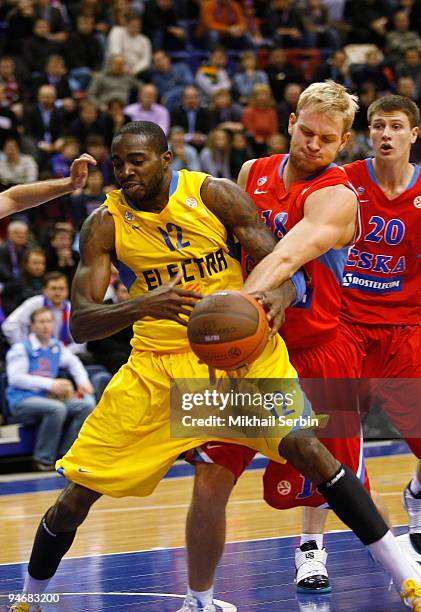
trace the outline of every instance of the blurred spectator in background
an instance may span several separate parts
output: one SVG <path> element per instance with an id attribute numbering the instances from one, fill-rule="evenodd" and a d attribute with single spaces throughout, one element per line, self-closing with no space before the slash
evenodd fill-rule
<path id="1" fill-rule="evenodd" d="M 106 146 L 103 136 L 96 134 L 91 134 L 86 140 L 86 152 L 90 154 L 97 162 L 96 169 L 101 172 L 106 192 L 114 187 L 114 175 L 113 168 L 111 163 L 109 151 Z"/>
<path id="2" fill-rule="evenodd" d="M 153 50 L 164 49 L 170 51 L 184 50 L 185 46 L 186 32 L 184 28 L 180 23 L 175 10 L 173 0 L 149 0 L 145 6 L 145 11 L 143 16 L 144 26 L 144 31 L 147 32 L 152 42 Z"/>
<path id="3" fill-rule="evenodd" d="M 267 139 L 278 131 L 278 117 L 274 105 L 273 95 L 269 86 L 262 84 L 256 84 L 253 89 L 249 104 L 245 107 L 242 118 L 242 122 L 247 132 L 252 139 L 252 145 L 256 155 L 260 156 L 264 150 Z"/>
<path id="4" fill-rule="evenodd" d="M 59 45 L 51 39 L 50 27 L 48 21 L 44 19 L 36 19 L 33 28 L 33 34 L 25 43 L 22 55 L 27 69 L 33 73 L 42 73 L 48 57 L 53 54 L 58 53 L 60 49 Z"/>
<path id="5" fill-rule="evenodd" d="M 125 114 L 130 117 L 131 121 L 151 121 L 156 123 L 161 127 L 165 134 L 168 134 L 170 125 L 170 118 L 168 110 L 162 105 L 157 103 L 158 93 L 156 86 L 152 84 L 145 84 L 138 89 L 138 100 L 136 103 L 126 106 L 124 110 Z"/>
<path id="6" fill-rule="evenodd" d="M 1 318 L 11 313 L 17 307 L 20 302 L 21 272 L 21 266 L 22 258 L 28 243 L 28 227 L 26 223 L 16 220 L 9 223 L 7 230 L 7 238 L 5 242 L 0 245 L 0 276 Z"/>
<path id="7" fill-rule="evenodd" d="M 18 133 L 18 120 L 14 112 L 10 110 L 9 105 L 6 99 L 6 89 L 4 85 L 0 83 L 0 147 L 2 150 L 7 139 L 13 139 L 17 140 L 19 136 Z"/>
<path id="8" fill-rule="evenodd" d="M 415 83 L 412 77 L 408 76 L 402 76 L 397 79 L 396 84 L 396 94 L 408 97 L 418 104 L 420 103 L 420 100 L 417 100 L 416 95 L 416 88 Z"/>
<path id="9" fill-rule="evenodd" d="M 287 85 L 292 82 L 297 83 L 303 83 L 305 80 L 301 69 L 290 64 L 286 59 L 286 55 L 285 50 L 279 47 L 275 47 L 269 51 L 268 61 L 266 71 L 273 94 L 275 99 L 278 103 L 282 101 L 284 92 Z"/>
<path id="10" fill-rule="evenodd" d="M 103 116 L 103 133 L 106 145 L 110 149 L 112 140 L 115 134 L 122 126 L 130 121 L 130 117 L 124 113 L 125 104 L 118 98 L 114 98 L 109 101 L 107 107 L 107 112 Z"/>
<path id="11" fill-rule="evenodd" d="M 62 43 L 67 39 L 67 34 L 65 24 L 61 10 L 57 6 L 53 6 L 52 0 L 35 0 L 34 4 L 35 14 L 35 18 L 46 20 L 49 26 L 50 34 L 49 39 L 57 43 Z M 59 3 L 59 6 L 63 7 Z"/>
<path id="12" fill-rule="evenodd" d="M 327 62 L 321 64 L 314 69 L 311 79 L 312 82 L 319 82 L 330 79 L 348 88 L 352 88 L 353 83 L 351 78 L 348 59 L 344 49 L 337 49 L 331 55 Z"/>
<path id="13" fill-rule="evenodd" d="M 230 142 L 228 134 L 223 129 L 213 129 L 208 135 L 206 145 L 200 153 L 200 162 L 202 167 L 202 171 L 210 174 L 218 178 L 231 178 L 230 159 Z"/>
<path id="14" fill-rule="evenodd" d="M 244 127 L 242 122 L 243 108 L 240 104 L 233 102 L 232 97 L 230 92 L 224 89 L 221 89 L 213 94 L 212 102 L 209 105 L 209 128 L 212 129 L 219 128 L 231 133 L 239 131 L 243 131 Z"/>
<path id="15" fill-rule="evenodd" d="M 322 0 L 305 0 L 304 6 L 301 11 L 301 16 L 305 34 L 305 42 L 307 47 L 314 48 L 328 47 L 334 49 L 340 47 L 341 41 L 339 34 L 334 28 L 327 8 Z"/>
<path id="16" fill-rule="evenodd" d="M 409 15 L 404 11 L 397 11 L 393 17 L 393 29 L 387 33 L 385 41 L 385 53 L 388 60 L 393 63 L 400 61 L 407 48 L 414 47 L 421 51 L 421 39 L 418 32 L 410 30 L 410 24 Z"/>
<path id="17" fill-rule="evenodd" d="M 233 78 L 233 92 L 236 99 L 243 105 L 247 104 L 255 84 L 269 84 L 268 75 L 263 71 L 257 69 L 257 61 L 255 53 L 252 51 L 246 51 L 241 54 L 240 58 L 239 67 L 240 71 L 235 74 Z"/>
<path id="18" fill-rule="evenodd" d="M 354 161 L 364 159 L 372 155 L 372 152 L 368 146 L 366 139 L 357 134 L 356 130 L 352 129 L 350 131 L 350 137 L 342 150 L 338 154 L 336 162 L 340 165 L 344 165 Z"/>
<path id="19" fill-rule="evenodd" d="M 85 348 L 84 344 L 74 343 L 70 333 L 69 325 L 70 307 L 70 303 L 68 299 L 69 291 L 68 281 L 65 275 L 59 272 L 56 271 L 45 274 L 42 294 L 33 297 L 26 300 L 7 317 L 2 326 L 2 330 L 5 337 L 10 345 L 25 339 L 29 332 L 31 323 L 30 318 L 32 312 L 38 308 L 48 307 L 52 310 L 54 322 L 54 329 L 53 333 L 54 337 L 60 340 L 74 353 L 83 354 Z"/>
<path id="20" fill-rule="evenodd" d="M 204 44 L 208 49 L 212 49 L 217 45 L 222 44 L 228 48 L 233 49 L 241 49 L 250 48 L 252 44 L 247 32 L 247 25 L 242 6 L 239 2 L 232 0 L 204 0 L 201 3 L 200 18 L 197 33 L 198 38 L 204 40 Z"/>
<path id="21" fill-rule="evenodd" d="M 353 128 L 356 132 L 360 132 L 364 134 L 368 132 L 368 125 L 367 112 L 368 108 L 372 102 L 376 99 L 377 95 L 377 91 L 375 85 L 372 83 L 364 83 L 360 89 L 359 94 L 359 109 L 354 119 Z"/>
<path id="22" fill-rule="evenodd" d="M 231 90 L 231 81 L 226 70 L 226 67 L 228 59 L 225 49 L 221 47 L 216 47 L 211 53 L 207 62 L 201 65 L 198 69 L 195 76 L 196 83 L 206 102 L 209 102 L 214 92 L 223 89 Z"/>
<path id="23" fill-rule="evenodd" d="M 108 8 L 107 4 L 101 0 L 81 0 L 71 4 L 70 9 L 70 13 L 73 20 L 75 22 L 78 15 L 84 15 L 92 17 L 95 25 L 94 28 L 96 33 L 101 36 L 108 32 L 109 28 Z"/>
<path id="24" fill-rule="evenodd" d="M 180 104 L 183 92 L 186 87 L 194 84 L 193 76 L 188 65 L 183 62 L 173 63 L 169 54 L 162 50 L 154 52 L 153 59 L 153 66 L 150 73 L 150 81 L 156 86 L 160 98 L 163 104 L 170 110 L 178 104 Z"/>
<path id="25" fill-rule="evenodd" d="M 44 281 L 44 277 L 46 270 L 46 252 L 38 247 L 26 249 L 24 252 L 21 261 L 21 284 L 22 288 L 21 297 L 21 302 L 36 295 L 42 294 L 42 292 Z"/>
<path id="26" fill-rule="evenodd" d="M 132 76 L 128 74 L 126 63 L 124 57 L 120 55 L 111 55 L 107 61 L 106 68 L 101 72 L 94 76 L 87 90 L 87 98 L 92 101 L 100 108 L 105 109 L 110 100 L 118 98 L 126 105 L 129 99 L 131 92 L 139 87 L 140 82 Z"/>
<path id="27" fill-rule="evenodd" d="M 75 440 L 84 421 L 94 407 L 94 403 L 89 399 L 94 390 L 89 380 L 88 374 L 81 362 L 63 343 L 53 337 L 54 320 L 50 309 L 41 306 L 30 314 L 31 332 L 24 340 L 13 345 L 6 357 L 8 385 L 6 395 L 10 411 L 15 422 L 38 425 L 33 457 L 33 470 L 38 471 L 53 471 L 55 460 L 66 452 Z M 77 394 L 70 379 L 60 377 L 59 368 L 68 370 L 77 385 Z"/>
<path id="28" fill-rule="evenodd" d="M 34 77 L 32 81 L 33 85 L 37 90 L 41 85 L 48 84 L 54 86 L 56 93 L 56 107 L 62 107 L 66 112 L 70 112 L 74 111 L 76 107 L 75 102 L 72 97 L 72 93 L 69 82 L 67 69 L 63 57 L 54 53 L 47 58 L 45 66 L 45 71 L 38 76 Z"/>
<path id="29" fill-rule="evenodd" d="M 56 150 L 59 138 L 62 134 L 65 123 L 63 112 L 55 107 L 56 96 L 56 92 L 54 87 L 50 85 L 42 85 L 37 92 L 37 103 L 31 106 L 25 111 L 23 119 L 26 135 L 30 140 L 32 147 L 31 153 L 33 154 L 41 168 L 44 169 L 48 166 L 51 154 Z"/>
<path id="30" fill-rule="evenodd" d="M 21 153 L 18 143 L 15 139 L 9 139 L 4 143 L 3 150 L 4 157 L 0 159 L 0 183 L 2 187 L 7 188 L 14 185 L 24 183 L 30 183 L 35 182 L 38 178 L 38 167 L 36 161 L 32 156 Z"/>
<path id="31" fill-rule="evenodd" d="M 88 99 L 82 101 L 79 107 L 78 117 L 73 121 L 70 127 L 70 132 L 79 142 L 82 149 L 86 149 L 86 142 L 89 137 L 93 135 L 101 135 L 103 132 L 103 125 L 101 115 L 97 106 L 93 101 Z"/>
<path id="32" fill-rule="evenodd" d="M 93 72 L 100 70 L 102 64 L 103 54 L 103 48 L 101 43 L 94 32 L 94 28 L 95 22 L 92 16 L 81 14 L 76 18 L 76 30 L 70 33 L 64 47 L 64 55 L 69 71 L 69 81 L 71 88 L 74 92 L 84 92 L 87 88 L 90 82 Z"/>
<path id="33" fill-rule="evenodd" d="M 52 174 L 55 178 L 59 178 L 69 176 L 71 163 L 77 158 L 80 153 L 79 141 L 75 138 L 72 137 L 64 139 L 58 153 L 54 154 L 51 159 L 51 170 Z"/>
<path id="34" fill-rule="evenodd" d="M 104 188 L 104 183 L 102 173 L 96 169 L 92 169 L 88 175 L 86 185 L 82 191 L 71 194 L 71 214 L 73 225 L 77 231 L 79 231 L 84 221 L 89 215 L 94 210 L 104 202 L 106 195 Z"/>
<path id="35" fill-rule="evenodd" d="M 185 142 L 185 132 L 183 128 L 179 126 L 175 126 L 171 128 L 169 136 L 169 145 L 173 155 L 172 166 L 173 171 L 177 171 L 182 169 L 186 169 L 192 171 L 201 171 L 201 166 L 197 150 L 192 146 Z"/>
<path id="36" fill-rule="evenodd" d="M 202 106 L 198 89 L 193 86 L 189 86 L 184 89 L 181 102 L 181 105 L 174 107 L 171 111 L 171 125 L 181 126 L 185 131 L 185 140 L 200 150 L 205 142 L 209 128 L 209 112 L 207 108 Z"/>
<path id="37" fill-rule="evenodd" d="M 278 154 L 283 154 L 288 153 L 289 143 L 289 139 L 285 135 L 280 133 L 276 133 L 267 140 L 267 148 L 266 155 L 268 156 Z"/>
<path id="38" fill-rule="evenodd" d="M 290 83 L 285 89 L 283 101 L 278 106 L 278 112 L 279 132 L 288 138 L 289 138 L 288 129 L 288 125 L 290 114 L 296 112 L 298 100 L 303 88 L 302 84 Z"/>
<path id="39" fill-rule="evenodd" d="M 391 20 L 393 12 L 391 4 L 386 0 L 347 0 L 345 4 L 344 13 L 344 18 L 348 22 L 350 29 L 348 42 L 357 43 L 371 43 L 383 49 L 387 28 L 387 24 Z"/>
<path id="40" fill-rule="evenodd" d="M 23 80 L 17 75 L 15 61 L 10 56 L 0 57 L 0 83 L 5 87 L 5 99 L 11 110 L 17 114 L 17 116 L 21 117 L 23 112 L 23 108 L 22 104 L 24 92 L 24 87 Z"/>
<path id="41" fill-rule="evenodd" d="M 383 95 L 389 92 L 391 88 L 392 73 L 390 69 L 383 65 L 382 58 L 382 53 L 375 47 L 368 50 L 365 56 L 365 63 L 361 64 L 354 64 L 350 66 L 350 72 L 355 86 L 360 89 L 363 84 L 368 83 L 372 83 L 378 92 L 382 92 Z"/>
<path id="42" fill-rule="evenodd" d="M 108 55 L 120 55 L 124 57 L 127 67 L 127 72 L 132 76 L 138 76 L 151 67 L 152 51 L 150 39 L 142 33 L 142 21 L 135 13 L 126 15 L 125 25 L 114 25 L 110 30 L 107 41 L 107 48 Z"/>
<path id="43" fill-rule="evenodd" d="M 304 27 L 299 9 L 295 5 L 291 0 L 271 0 L 266 10 L 261 27 L 262 34 L 267 38 L 271 39 L 275 45 L 283 48 L 300 47 L 305 46 L 304 33 Z"/>
<path id="44" fill-rule="evenodd" d="M 88 342 L 88 350 L 93 355 L 95 362 L 104 366 L 111 374 L 115 374 L 124 363 L 128 360 L 131 350 L 130 342 L 133 335 L 132 326 L 129 326 L 104 339 L 92 341 Z M 108 304 L 115 303 L 120 303 L 129 299 L 129 294 L 126 288 L 120 279 L 116 279 L 113 284 L 115 297 L 104 301 Z"/>
<path id="45" fill-rule="evenodd" d="M 46 248 L 47 264 L 47 272 L 58 272 L 66 278 L 70 287 L 79 261 L 79 253 L 72 248 L 73 238 L 73 233 L 71 230 L 58 226 L 53 231 L 50 238 L 49 243 Z"/>
<path id="46" fill-rule="evenodd" d="M 34 8 L 32 0 L 18 0 L 16 4 L 7 15 L 6 49 L 8 54 L 19 56 L 27 42 L 32 35 L 35 16 Z"/>
<path id="47" fill-rule="evenodd" d="M 240 171 L 243 164 L 246 161 L 253 158 L 253 150 L 248 142 L 244 131 L 239 131 L 232 134 L 230 154 L 230 161 L 229 159 L 231 176 L 233 180 L 237 180 Z"/>
<path id="48" fill-rule="evenodd" d="M 403 60 L 396 65 L 395 70 L 396 79 L 402 76 L 410 76 L 414 80 L 415 86 L 415 91 L 416 99 L 421 99 L 421 60 L 420 62 L 421 55 L 418 48 L 411 47 L 406 50 L 404 56 Z"/>
<path id="49" fill-rule="evenodd" d="M 409 17 L 410 25 L 410 29 L 416 32 L 421 32 L 421 4 L 420 0 L 401 0 L 397 2 L 398 5 L 397 10 L 401 10 L 405 12 Z"/>

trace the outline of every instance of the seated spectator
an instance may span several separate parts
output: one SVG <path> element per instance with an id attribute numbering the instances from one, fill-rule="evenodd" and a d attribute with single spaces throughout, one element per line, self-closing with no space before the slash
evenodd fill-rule
<path id="1" fill-rule="evenodd" d="M 410 76 L 414 80 L 415 86 L 415 95 L 416 99 L 421 99 L 421 68 L 420 51 L 414 47 L 410 47 L 405 52 L 403 62 L 398 63 L 395 68 L 395 74 L 397 78 L 404 76 Z"/>
<path id="2" fill-rule="evenodd" d="M 302 84 L 290 83 L 285 89 L 284 98 L 278 106 L 278 114 L 279 130 L 285 137 L 289 138 L 288 128 L 289 118 L 291 114 L 296 112 L 298 100 L 303 88 Z"/>
<path id="3" fill-rule="evenodd" d="M 208 135 L 206 146 L 202 150 L 200 153 L 200 162 L 202 167 L 202 171 L 208 173 L 217 178 L 226 178 L 231 179 L 230 158 L 230 142 L 228 134 L 223 129 L 213 129 Z"/>
<path id="4" fill-rule="evenodd" d="M 9 314 L 17 307 L 20 302 L 21 276 L 21 264 L 24 252 L 28 244 L 28 225 L 21 221 L 16 220 L 10 222 L 7 228 L 7 238 L 5 242 L 0 245 L 0 293 L 1 299 L 0 303 L 2 312 L 2 317 Z"/>
<path id="5" fill-rule="evenodd" d="M 16 4 L 8 14 L 7 19 L 6 48 L 8 54 L 19 56 L 26 43 L 32 35 L 35 16 L 34 6 L 32 0 L 18 0 Z"/>
<path id="6" fill-rule="evenodd" d="M 130 121 L 130 117 L 124 113 L 125 104 L 118 97 L 108 101 L 107 110 L 103 115 L 103 126 L 104 128 L 103 132 L 105 143 L 109 149 L 115 134 L 121 127 Z"/>
<path id="7" fill-rule="evenodd" d="M 23 108 L 22 104 L 24 95 L 24 86 L 23 79 L 18 76 L 14 59 L 8 56 L 0 57 L 0 82 L 5 88 L 5 99 L 9 108 L 19 117 L 22 118 Z"/>
<path id="8" fill-rule="evenodd" d="M 137 15 L 132 13 L 126 16 L 126 21 L 124 25 L 114 25 L 110 30 L 107 41 L 108 50 L 107 51 L 109 55 L 120 55 L 124 57 L 127 67 L 128 74 L 135 77 L 139 75 L 151 67 L 152 53 L 151 43 L 148 37 L 142 34 L 142 21 Z"/>
<path id="9" fill-rule="evenodd" d="M 199 38 L 203 37 L 207 48 L 212 50 L 216 46 L 220 44 L 232 49 L 244 49 L 252 46 L 250 39 L 247 35 L 247 24 L 241 3 L 232 0 L 203 0 L 201 7 L 199 24 L 197 30 L 197 35 Z"/>
<path id="10" fill-rule="evenodd" d="M 419 0 L 399 0 L 398 3 L 397 10 L 401 10 L 405 12 L 409 17 L 410 25 L 410 29 L 416 32 L 421 32 L 421 4 Z"/>
<path id="11" fill-rule="evenodd" d="M 73 232 L 59 225 L 53 231 L 48 245 L 46 249 L 47 259 L 47 272 L 59 272 L 65 276 L 70 287 L 79 261 L 79 253 L 72 248 L 73 238 Z"/>
<path id="12" fill-rule="evenodd" d="M 408 48 L 414 47 L 421 51 L 421 38 L 418 32 L 410 30 L 410 26 L 409 15 L 404 11 L 397 11 L 393 17 L 393 29 L 386 34 L 384 51 L 388 60 L 393 64 L 401 60 L 403 55 Z"/>
<path id="13" fill-rule="evenodd" d="M 127 66 L 124 57 L 120 55 L 110 56 L 107 61 L 106 68 L 101 72 L 94 76 L 87 90 L 87 99 L 95 103 L 100 108 L 104 110 L 111 99 L 119 98 L 126 106 L 132 90 L 138 89 L 140 82 L 128 73 Z"/>
<path id="14" fill-rule="evenodd" d="M 266 10 L 262 23 L 261 29 L 263 36 L 272 40 L 275 45 L 283 48 L 300 47 L 305 46 L 303 33 L 304 29 L 300 12 L 299 10 L 291 0 L 271 0 Z"/>
<path id="15" fill-rule="evenodd" d="M 185 131 L 185 140 L 199 150 L 201 149 L 206 139 L 209 128 L 209 110 L 201 105 L 199 92 L 196 87 L 190 86 L 184 89 L 181 102 L 181 105 L 174 107 L 171 111 L 171 125 L 181 126 Z"/>
<path id="16" fill-rule="evenodd" d="M 88 175 L 86 185 L 82 191 L 71 193 L 71 213 L 73 226 L 79 231 L 85 219 L 99 206 L 103 203 L 106 197 L 106 194 L 104 190 L 104 183 L 102 174 L 100 170 L 92 169 Z"/>
<path id="17" fill-rule="evenodd" d="M 73 112 L 76 107 L 75 101 L 73 100 L 66 67 L 63 57 L 54 53 L 47 58 L 44 72 L 38 76 L 33 78 L 34 87 L 37 89 L 42 85 L 47 84 L 54 86 L 56 93 L 56 106 L 69 113 Z"/>
<path id="18" fill-rule="evenodd" d="M 421 101 L 416 99 L 416 86 L 414 81 L 412 77 L 408 76 L 402 76 L 397 79 L 396 84 L 396 94 L 404 96 L 412 99 L 415 103 L 419 104 Z"/>
<path id="19" fill-rule="evenodd" d="M 99 71 L 102 65 L 103 55 L 103 48 L 101 43 L 94 30 L 95 21 L 93 17 L 85 14 L 79 14 L 76 20 L 76 31 L 70 32 L 64 47 L 64 55 L 69 71 L 69 83 L 71 88 L 74 92 L 85 91 L 89 85 L 93 72 Z"/>
<path id="20" fill-rule="evenodd" d="M 69 327 L 70 303 L 68 299 L 69 289 L 67 277 L 60 272 L 51 272 L 45 275 L 44 280 L 42 295 L 35 296 L 26 300 L 8 316 L 2 325 L 3 334 L 10 345 L 25 340 L 30 330 L 30 316 L 33 311 L 39 308 L 45 307 L 50 308 L 53 314 L 54 324 L 53 336 L 57 339 L 62 341 L 72 352 L 80 354 L 84 352 L 86 345 L 73 342 Z"/>
<path id="21" fill-rule="evenodd" d="M 18 131 L 18 121 L 14 112 L 10 110 L 9 105 L 6 99 L 6 87 L 0 83 L 0 148 L 3 149 L 6 141 L 11 139 L 18 140 L 19 136 Z"/>
<path id="22" fill-rule="evenodd" d="M 242 118 L 242 122 L 245 128 L 252 140 L 252 145 L 256 155 L 259 156 L 264 152 L 267 140 L 273 135 L 278 132 L 278 117 L 274 106 L 274 102 L 271 90 L 269 85 L 257 84 L 253 89 L 249 104 L 245 107 Z"/>
<path id="23" fill-rule="evenodd" d="M 348 88 L 352 88 L 353 84 L 350 72 L 348 59 L 346 54 L 343 49 L 336 49 L 325 63 L 323 63 L 315 68 L 311 78 L 312 82 L 319 82 L 330 79 Z"/>
<path id="24" fill-rule="evenodd" d="M 392 16 L 392 7 L 391 3 L 380 0 L 347 0 L 345 4 L 344 13 L 344 17 L 350 26 L 349 38 L 348 39 L 350 43 L 367 43 L 374 44 L 380 48 L 383 48 L 387 29 L 387 25 Z"/>
<path id="25" fill-rule="evenodd" d="M 0 159 L 0 184 L 5 188 L 18 184 L 32 183 L 38 180 L 38 167 L 36 162 L 32 156 L 21 153 L 18 143 L 15 139 L 10 139 L 5 142 L 3 149 L 4 158 Z"/>
<path id="26" fill-rule="evenodd" d="M 304 83 L 305 81 L 302 71 L 297 67 L 293 66 L 288 62 L 286 60 L 285 50 L 279 47 L 275 47 L 269 51 L 268 63 L 266 69 L 273 95 L 277 103 L 283 101 L 283 96 L 286 86 L 290 83 Z"/>
<path id="27" fill-rule="evenodd" d="M 86 149 L 86 142 L 89 137 L 94 136 L 101 136 L 103 132 L 103 121 L 98 106 L 91 100 L 87 99 L 82 101 L 79 108 L 79 112 L 77 118 L 71 123 L 70 132 L 75 139 L 79 142 L 82 149 Z"/>
<path id="28" fill-rule="evenodd" d="M 54 87 L 50 85 L 42 85 L 37 92 L 37 103 L 29 107 L 24 114 L 23 120 L 26 136 L 31 143 L 32 147 L 31 153 L 35 158 L 40 167 L 44 170 L 48 165 L 49 160 L 51 156 L 56 150 L 59 143 L 59 139 L 63 134 L 65 127 L 65 118 L 61 110 L 55 107 L 56 97 L 56 92 Z"/>
<path id="29" fill-rule="evenodd" d="M 34 424 L 38 425 L 33 458 L 33 470 L 38 471 L 53 471 L 55 461 L 67 451 L 75 440 L 84 421 L 94 407 L 92 399 L 93 389 L 86 371 L 81 362 L 64 344 L 53 337 L 54 320 L 50 309 L 41 307 L 35 310 L 30 314 L 31 332 L 28 337 L 12 346 L 6 357 L 8 385 L 6 391 L 6 395 L 10 411 L 15 422 L 27 424 Z M 59 368 L 68 370 L 77 385 L 76 392 L 70 379 L 59 377 Z"/>
<path id="30" fill-rule="evenodd" d="M 46 270 L 46 255 L 45 251 L 39 248 L 28 248 L 23 254 L 21 262 L 21 283 L 22 287 L 21 302 L 34 296 L 42 293 L 44 282 L 44 277 Z"/>
<path id="31" fill-rule="evenodd" d="M 43 70 L 48 57 L 49 56 L 58 52 L 59 48 L 58 44 L 51 39 L 50 27 L 47 20 L 39 18 L 35 20 L 33 28 L 33 35 L 26 42 L 23 48 L 22 56 L 25 62 L 27 69 L 34 73 L 41 73 Z"/>
<path id="32" fill-rule="evenodd" d="M 283 154 L 288 153 L 289 144 L 289 140 L 285 135 L 280 133 L 276 133 L 269 138 L 266 143 L 267 147 L 267 153 L 266 151 L 267 156 L 278 154 Z"/>
<path id="33" fill-rule="evenodd" d="M 224 89 L 221 89 L 213 94 L 212 100 L 209 106 L 209 127 L 212 129 L 219 128 L 231 132 L 243 131 L 244 127 L 242 123 L 243 108 L 240 104 L 233 102 L 232 97 L 230 92 Z"/>
<path id="34" fill-rule="evenodd" d="M 269 84 L 269 80 L 267 74 L 263 71 L 257 69 L 257 61 L 255 53 L 251 51 L 245 51 L 240 57 L 240 71 L 235 74 L 233 78 L 233 89 L 234 95 L 239 102 L 244 105 L 247 104 L 255 84 Z"/>
<path id="35" fill-rule="evenodd" d="M 48 22 L 50 33 L 49 39 L 57 43 L 62 43 L 67 39 L 67 34 L 64 20 L 61 11 L 57 6 L 53 6 L 52 0 L 36 0 L 34 4 L 35 12 L 35 19 L 43 19 Z"/>
<path id="36" fill-rule="evenodd" d="M 225 68 L 228 60 L 226 52 L 223 47 L 216 47 L 211 53 L 208 61 L 200 66 L 197 71 L 195 77 L 196 83 L 206 102 L 210 100 L 215 92 L 221 89 L 231 90 L 231 81 Z"/>
<path id="37" fill-rule="evenodd" d="M 171 128 L 169 136 L 169 145 L 173 155 L 172 166 L 173 171 L 177 171 L 182 169 L 186 169 L 192 171 L 201 171 L 201 167 L 199 157 L 196 149 L 185 142 L 185 132 L 183 128 L 179 126 L 175 126 Z"/>
<path id="38" fill-rule="evenodd" d="M 182 62 L 172 63 L 171 58 L 165 51 L 159 50 L 154 53 L 153 58 L 153 66 L 150 77 L 151 82 L 156 86 L 162 102 L 169 110 L 181 102 L 182 95 L 186 86 L 193 85 L 194 81 L 193 76 L 188 65 Z"/>
<path id="39" fill-rule="evenodd" d="M 114 184 L 115 180 L 114 173 L 110 157 L 109 151 L 106 146 L 103 136 L 99 135 L 91 135 L 86 140 L 86 152 L 92 156 L 96 160 L 97 164 L 95 168 L 101 172 L 103 179 L 104 186 L 105 191 L 115 188 Z"/>
<path id="40" fill-rule="evenodd" d="M 368 108 L 372 102 L 374 102 L 377 97 L 377 91 L 375 85 L 372 83 L 364 83 L 359 92 L 359 109 L 355 117 L 353 125 L 353 129 L 358 133 L 362 133 L 363 135 L 368 132 L 368 125 L 367 112 Z"/>
<path id="41" fill-rule="evenodd" d="M 88 342 L 88 349 L 93 356 L 96 363 L 103 365 L 113 376 L 128 359 L 131 351 L 130 342 L 132 338 L 133 334 L 132 326 L 128 326 L 106 338 Z M 120 303 L 128 300 L 130 296 L 122 280 L 118 279 L 113 282 L 114 298 L 103 301 L 107 304 Z"/>
<path id="42" fill-rule="evenodd" d="M 60 178 L 69 176 L 71 164 L 79 156 L 80 152 L 79 141 L 75 138 L 65 138 L 58 153 L 54 154 L 51 159 L 51 169 L 53 177 Z"/>
<path id="43" fill-rule="evenodd" d="M 322 0 L 306 0 L 301 12 L 301 16 L 305 34 L 305 43 L 308 48 L 317 48 L 326 47 L 334 49 L 339 48 L 341 43 L 339 34 L 335 28 L 333 23 L 330 18 L 328 9 Z"/>
<path id="44" fill-rule="evenodd" d="M 186 30 L 181 24 L 177 16 L 172 0 L 149 0 L 146 4 L 143 16 L 144 30 L 151 39 L 154 51 L 160 49 L 171 51 L 185 50 Z"/>
<path id="45" fill-rule="evenodd" d="M 382 55 L 379 49 L 375 48 L 368 50 L 365 57 L 366 60 L 364 64 L 358 65 L 351 65 L 350 70 L 351 76 L 355 86 L 359 89 L 364 83 L 372 83 L 376 88 L 380 95 L 390 92 L 392 76 L 390 70 L 382 63 Z"/>
<path id="46" fill-rule="evenodd" d="M 161 127 L 165 134 L 168 134 L 170 125 L 170 118 L 168 110 L 162 105 L 157 103 L 158 93 L 156 86 L 152 84 L 145 84 L 139 88 L 138 95 L 138 100 L 136 103 L 126 106 L 124 110 L 125 114 L 130 117 L 131 121 L 151 121 L 158 124 Z"/>
<path id="47" fill-rule="evenodd" d="M 233 180 L 237 180 L 240 171 L 243 164 L 247 161 L 253 158 L 253 151 L 245 135 L 244 131 L 239 131 L 232 134 L 230 157 L 230 172 Z"/>

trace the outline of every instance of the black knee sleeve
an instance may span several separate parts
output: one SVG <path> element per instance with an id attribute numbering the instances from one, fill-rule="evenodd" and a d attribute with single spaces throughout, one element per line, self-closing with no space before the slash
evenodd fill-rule
<path id="1" fill-rule="evenodd" d="M 77 530 L 66 532 L 53 533 L 48 527 L 46 520 L 47 512 L 42 519 L 36 534 L 30 559 L 28 569 L 30 576 L 39 580 L 43 580 L 51 578 L 55 573 L 62 558 L 72 545 Z"/>
<path id="2" fill-rule="evenodd" d="M 347 467 L 342 465 L 333 477 L 328 481 L 318 486 L 318 490 L 325 498 L 331 508 L 336 514 L 347 526 L 351 528 L 360 540 L 366 545 L 371 544 L 379 540 L 386 534 L 389 529 L 377 509 L 374 503 L 368 493 L 354 473 Z"/>

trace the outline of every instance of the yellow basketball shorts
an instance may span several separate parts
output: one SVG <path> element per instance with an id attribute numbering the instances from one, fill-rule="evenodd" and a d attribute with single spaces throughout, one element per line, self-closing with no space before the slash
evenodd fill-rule
<path id="1" fill-rule="evenodd" d="M 276 437 L 260 438 L 222 438 L 214 435 L 203 438 L 175 438 L 170 436 L 170 379 L 208 379 L 208 367 L 198 363 L 197 357 L 190 351 L 181 353 L 161 354 L 133 350 L 128 361 L 115 375 L 106 388 L 98 405 L 86 420 L 76 440 L 65 456 L 56 462 L 56 469 L 69 480 L 100 493 L 115 497 L 130 496 L 145 496 L 151 493 L 181 453 L 211 440 L 221 440 L 251 447 L 277 462 L 284 462 L 278 452 L 279 441 L 290 432 L 293 427 L 287 426 L 277 428 Z M 287 350 L 282 338 L 278 335 L 266 345 L 264 353 L 251 365 L 245 377 L 251 378 L 279 379 L 283 378 L 296 379 L 297 373 L 289 361 Z"/>

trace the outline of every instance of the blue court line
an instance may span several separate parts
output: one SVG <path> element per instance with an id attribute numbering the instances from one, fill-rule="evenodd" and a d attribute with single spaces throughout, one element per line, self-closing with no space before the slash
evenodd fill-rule
<path id="1" fill-rule="evenodd" d="M 388 578 L 374 562 L 352 532 L 332 532 L 325 535 L 325 544 L 329 555 L 328 564 L 333 589 L 332 594 L 323 596 L 297 595 L 293 582 L 293 567 L 294 551 L 300 539 L 296 536 L 244 541 L 228 543 L 218 569 L 214 596 L 237 607 L 238 611 L 275 612 L 402 612 L 403 608 L 394 589 L 388 591 Z M 163 549 L 64 559 L 47 592 L 61 594 L 61 604 L 46 607 L 46 612 L 82 611 L 87 612 L 110 609 L 114 611 L 175 612 L 180 606 L 180 595 L 184 594 L 186 586 L 186 571 L 185 552 L 182 548 Z M 26 565 L 13 563 L 0 565 L 0 603 L 7 603 L 7 593 L 19 593 Z"/>
<path id="2" fill-rule="evenodd" d="M 63 489 L 67 482 L 65 478 L 57 475 L 46 478 L 13 481 L 12 475 L 9 482 L 0 482 L 0 496 L 18 494 L 58 490 Z M 408 453 L 409 450 L 405 442 L 398 441 L 396 442 L 384 442 L 376 443 L 370 442 L 365 445 L 364 450 L 365 458 L 396 455 Z M 173 478 L 191 476 L 194 472 L 192 466 L 183 461 L 177 461 L 170 469 L 165 478 Z M 247 469 L 263 469 L 267 463 L 267 459 L 262 456 L 256 456 Z"/>

